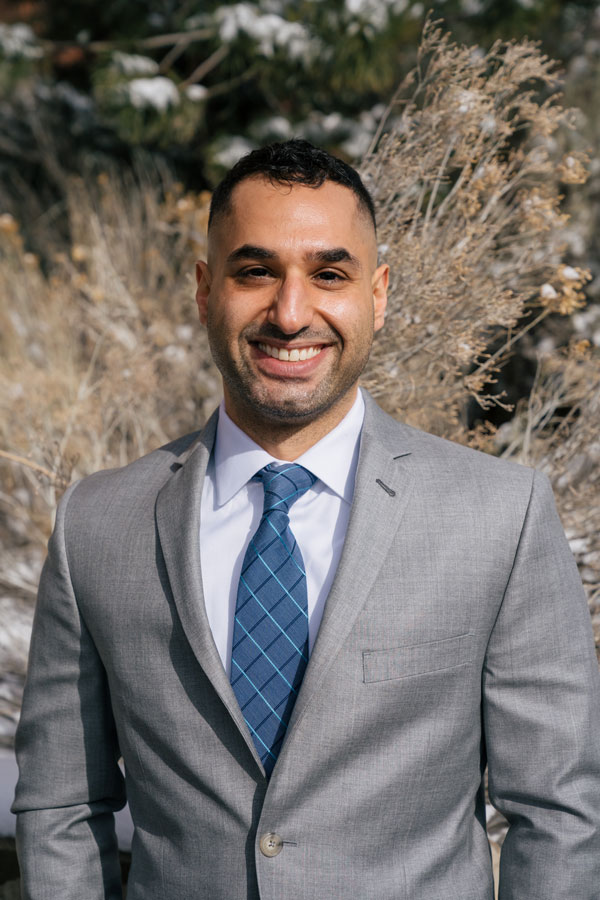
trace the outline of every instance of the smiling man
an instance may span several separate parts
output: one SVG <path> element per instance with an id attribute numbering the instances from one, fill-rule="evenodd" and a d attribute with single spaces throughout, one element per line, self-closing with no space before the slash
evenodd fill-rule
<path id="1" fill-rule="evenodd" d="M 197 299 L 201 321 L 207 326 L 212 354 L 223 376 L 226 411 L 258 443 L 286 459 L 294 459 L 338 425 L 356 400 L 358 379 L 366 364 L 375 331 L 383 326 L 389 266 L 378 265 L 374 225 L 366 194 L 362 206 L 351 188 L 329 180 L 319 186 L 276 182 L 254 175 L 241 181 L 224 202 L 216 191 L 210 228 L 208 262 L 197 263 L 198 288 Z"/>
<path id="2" fill-rule="evenodd" d="M 22 771 L 14 804 L 25 895 L 28 900 L 117 900 L 121 892 L 112 813 L 126 801 L 118 759 L 122 755 L 135 833 L 127 900 L 491 900 L 494 888 L 485 828 L 484 768 L 488 765 L 490 798 L 510 821 L 501 861 L 500 900 L 596 900 L 600 881 L 600 690 L 589 617 L 578 575 L 543 475 L 413 430 L 387 417 L 358 385 L 376 330 L 383 326 L 389 267 L 378 263 L 373 203 L 355 170 L 302 140 L 256 150 L 234 166 L 212 196 L 207 262 L 197 263 L 197 306 L 223 379 L 224 401 L 202 431 L 180 439 L 121 470 L 99 473 L 70 488 L 60 506 L 41 583 L 17 750 Z"/>

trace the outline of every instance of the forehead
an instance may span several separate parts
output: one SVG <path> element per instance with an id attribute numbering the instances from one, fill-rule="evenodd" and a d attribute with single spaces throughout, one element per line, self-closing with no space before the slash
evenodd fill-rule
<path id="1" fill-rule="evenodd" d="M 297 184 L 292 185 L 273 183 L 261 177 L 251 177 L 239 183 L 232 192 L 229 210 L 217 218 L 209 236 L 209 247 L 213 253 L 230 252 L 234 245 L 249 243 L 283 251 L 330 247 L 346 247 L 356 255 L 371 256 L 375 253 L 375 233 L 369 216 L 359 205 L 356 195 L 347 187 L 327 180 L 318 188 Z"/>

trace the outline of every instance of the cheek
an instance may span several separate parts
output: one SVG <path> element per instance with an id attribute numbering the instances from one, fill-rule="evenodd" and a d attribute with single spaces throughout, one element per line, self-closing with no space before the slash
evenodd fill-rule
<path id="1" fill-rule="evenodd" d="M 242 337 L 244 330 L 249 325 L 249 318 L 245 312 L 243 299 L 238 298 L 235 303 L 226 303 L 222 297 L 213 305 L 209 306 L 207 328 L 211 346 L 232 357 L 238 356 L 238 346 L 245 343 Z"/>
<path id="2" fill-rule="evenodd" d="M 329 306 L 330 321 L 342 335 L 361 341 L 371 340 L 373 328 L 373 304 L 363 296 L 354 296 L 342 299 Z"/>
<path id="3" fill-rule="evenodd" d="M 229 341 L 228 326 L 221 307 L 217 306 L 213 307 L 209 306 L 208 310 L 207 327 L 209 342 L 214 356 L 217 352 L 221 356 L 221 348 L 225 347 Z"/>
<path id="4" fill-rule="evenodd" d="M 235 308 L 233 304 L 229 302 L 220 294 L 210 301 L 208 308 L 208 327 L 218 333 L 226 333 L 232 330 L 235 326 L 233 312 Z"/>

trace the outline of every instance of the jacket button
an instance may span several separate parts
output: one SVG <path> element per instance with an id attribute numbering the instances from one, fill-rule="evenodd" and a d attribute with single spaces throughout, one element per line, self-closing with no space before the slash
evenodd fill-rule
<path id="1" fill-rule="evenodd" d="M 283 842 L 281 837 L 275 833 L 267 833 L 262 835 L 259 842 L 260 849 L 263 855 L 267 857 L 273 857 L 279 854 L 283 847 Z"/>

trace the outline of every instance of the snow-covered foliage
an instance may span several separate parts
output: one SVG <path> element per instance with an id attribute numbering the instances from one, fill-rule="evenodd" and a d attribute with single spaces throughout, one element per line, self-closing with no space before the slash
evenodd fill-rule
<path id="1" fill-rule="evenodd" d="M 165 112 L 169 107 L 178 105 L 180 101 L 180 93 L 172 80 L 163 76 L 156 76 L 152 78 L 134 78 L 123 89 L 127 91 L 128 99 L 135 108 L 140 109 L 151 107 L 160 112 Z"/>
<path id="2" fill-rule="evenodd" d="M 258 5 L 247 3 L 239 3 L 232 5 L 219 7 L 214 14 L 214 20 L 217 25 L 220 39 L 227 44 L 237 39 L 242 33 L 256 41 L 258 51 L 265 56 L 270 57 L 278 50 L 285 51 L 291 59 L 309 59 L 320 49 L 320 42 L 313 37 L 307 27 L 299 22 L 289 21 L 275 13 L 263 13 Z"/>
<path id="3" fill-rule="evenodd" d="M 200 102 L 206 99 L 208 93 L 208 89 L 204 85 L 198 84 L 187 85 L 185 89 L 185 94 L 188 99 L 193 102 Z"/>
<path id="4" fill-rule="evenodd" d="M 254 149 L 255 145 L 247 139 L 238 135 L 234 135 L 216 144 L 213 154 L 213 158 L 221 167 L 228 168 L 232 166 L 244 155 Z"/>
<path id="5" fill-rule="evenodd" d="M 23 58 L 32 60 L 41 58 L 43 55 L 43 49 L 39 44 L 32 29 L 29 25 L 22 23 L 17 23 L 12 25 L 0 24 L 0 54 L 8 59 L 14 59 Z"/>
<path id="6" fill-rule="evenodd" d="M 119 51 L 115 51 L 112 56 L 112 62 L 117 69 L 127 76 L 133 76 L 154 75 L 159 72 L 159 65 L 155 60 L 150 57 L 140 55 L 128 54 Z"/>
<path id="7" fill-rule="evenodd" d="M 386 28 L 389 22 L 390 14 L 395 15 L 399 15 L 405 12 L 409 6 L 408 0 L 345 0 L 345 6 L 346 10 L 351 16 L 355 16 L 370 24 L 373 27 L 379 30 Z"/>

